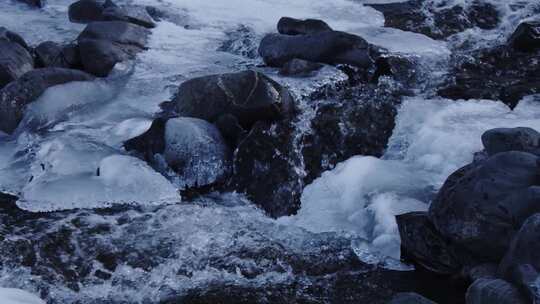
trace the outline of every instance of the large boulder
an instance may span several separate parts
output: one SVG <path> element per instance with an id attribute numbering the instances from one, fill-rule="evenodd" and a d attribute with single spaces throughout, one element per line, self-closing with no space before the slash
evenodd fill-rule
<path id="1" fill-rule="evenodd" d="M 86 71 L 97 76 L 103 77 L 108 75 L 116 63 L 128 60 L 133 59 L 137 53 L 145 50 L 150 31 L 143 27 L 129 23 L 120 21 L 101 21 L 90 23 L 78 37 L 78 41 L 82 65 Z"/>
<path id="2" fill-rule="evenodd" d="M 26 105 L 34 101 L 46 91 L 50 87 L 74 81 L 90 81 L 94 77 L 82 71 L 68 69 L 56 68 L 44 68 L 33 70 L 25 74 L 15 81 L 12 82 L 0 90 L 0 130 L 6 133 L 12 133 L 16 128 L 23 116 Z"/>
<path id="3" fill-rule="evenodd" d="M 428 270 L 436 273 L 445 275 L 457 273 L 461 270 L 462 265 L 457 257 L 454 249 L 438 232 L 430 221 L 427 212 L 413 212 L 396 216 L 396 220 L 399 230 L 401 241 L 401 255 L 403 260 L 410 260 Z"/>
<path id="4" fill-rule="evenodd" d="M 532 302 L 537 303 L 540 301 L 540 287 L 537 282 L 540 277 L 540 213 L 528 218 L 514 238 L 509 249 L 499 267 L 499 274 L 505 279 L 511 282 L 520 288 L 529 298 Z"/>
<path id="5" fill-rule="evenodd" d="M 319 70 L 324 66 L 318 63 L 308 61 L 300 59 L 293 59 L 284 64 L 284 65 L 280 70 L 280 75 L 294 77 L 306 77 L 313 76 L 314 73 Z"/>
<path id="6" fill-rule="evenodd" d="M 325 31 L 302 35 L 298 35 L 270 34 L 264 37 L 261 42 L 259 48 L 259 53 L 267 65 L 276 67 L 280 67 L 292 59 L 301 59 L 309 61 L 331 64 L 348 64 L 366 69 L 373 67 L 374 58 L 378 56 L 378 51 L 361 37 L 348 33 L 337 31 Z"/>
<path id="7" fill-rule="evenodd" d="M 532 52 L 540 50 L 540 21 L 528 21 L 520 24 L 516 30 L 509 39 L 508 44 L 515 49 L 521 51 L 528 52 Z"/>
<path id="8" fill-rule="evenodd" d="M 469 304 L 524 304 L 529 303 L 520 293 L 515 286 L 503 280 L 497 279 L 478 279 L 471 285 L 467 291 L 466 298 L 466 303 Z"/>
<path id="9" fill-rule="evenodd" d="M 25 73 L 33 69 L 34 65 L 33 59 L 29 52 L 22 46 L 20 44 L 2 39 L 0 39 L 0 88 L 2 88 L 9 83 L 20 77 Z"/>
<path id="10" fill-rule="evenodd" d="M 322 20 L 314 19 L 309 19 L 303 20 L 287 17 L 283 17 L 278 21 L 277 28 L 279 33 L 286 35 L 300 35 L 311 34 L 328 31 L 332 31 L 332 28 Z"/>
<path id="11" fill-rule="evenodd" d="M 540 190 L 538 178 L 539 163 L 536 155 L 519 151 L 498 153 L 482 162 L 470 164 L 458 170 L 449 177 L 430 206 L 429 213 L 430 219 L 441 234 L 455 244 L 463 248 L 481 260 L 490 261 L 499 261 L 504 255 L 513 236 L 529 215 L 540 211 Z"/>
<path id="12" fill-rule="evenodd" d="M 223 115 L 230 114 L 235 117 L 243 128 L 248 129 L 257 121 L 274 121 L 289 117 L 293 114 L 294 108 L 293 98 L 287 89 L 263 74 L 255 71 L 241 71 L 243 72 L 205 76 L 189 80 L 181 84 L 173 100 L 177 106 L 178 115 L 193 117 L 215 122 Z"/>
<path id="13" fill-rule="evenodd" d="M 528 152 L 533 154 L 540 155 L 540 133 L 531 128 L 521 127 L 515 128 L 497 128 L 486 131 L 482 136 L 482 141 L 487 153 L 491 156 L 497 153 L 512 151 L 521 151 Z"/>
<path id="14" fill-rule="evenodd" d="M 376 4 L 366 4 L 385 14 L 385 27 L 391 27 L 423 34 L 435 39 L 443 39 L 455 34 L 471 28 L 477 27 L 483 29 L 493 29 L 499 24 L 499 13 L 497 9 L 493 4 L 481 1 L 476 1 L 466 6 L 458 4 L 445 6 L 441 8 L 434 1 L 412 0 L 403 2 Z"/>

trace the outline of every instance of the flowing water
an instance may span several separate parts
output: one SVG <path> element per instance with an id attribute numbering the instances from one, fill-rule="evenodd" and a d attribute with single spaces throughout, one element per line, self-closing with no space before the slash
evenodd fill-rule
<path id="1" fill-rule="evenodd" d="M 513 111 L 501 102 L 488 100 L 451 101 L 432 96 L 432 87 L 445 76 L 450 54 L 467 40 L 474 48 L 503 42 L 522 19 L 527 18 L 536 1 L 490 1 L 500 9 L 503 22 L 496 30 L 470 29 L 441 42 L 419 34 L 384 27 L 384 15 L 361 3 L 385 3 L 397 1 L 259 0 L 125 0 L 118 3 L 157 6 L 170 14 L 153 29 L 148 51 L 139 54 L 135 61 L 117 65 L 110 77 L 92 82 L 72 83 L 51 88 L 29 107 L 21 124 L 13 135 L 0 134 L 0 191 L 19 195 L 19 208 L 35 212 L 60 210 L 101 208 L 119 204 L 132 204 L 143 209 L 128 215 L 136 224 L 114 226 L 109 236 L 92 238 L 95 245 L 118 250 L 133 248 L 152 254 L 154 247 L 166 244 L 168 255 L 156 257 L 160 265 L 147 271 L 127 265 L 116 268 L 110 281 L 84 281 L 76 292 L 66 286 L 43 281 L 29 269 L 22 266 L 0 268 L 0 286 L 21 288 L 38 294 L 47 289 L 47 299 L 56 303 L 94 303 L 114 299 L 130 302 L 143 302 L 220 280 L 252 285 L 290 280 L 293 273 L 266 269 L 253 280 L 241 273 L 226 273 L 205 263 L 214 258 L 229 255 L 242 247 L 264 248 L 276 244 L 294 252 L 311 252 L 329 238 L 346 240 L 361 258 L 395 268 L 405 268 L 399 264 L 399 237 L 393 215 L 415 210 L 426 210 L 433 196 L 449 174 L 472 159 L 474 153 L 482 149 L 480 136 L 485 130 L 495 127 L 530 126 L 540 131 L 540 96 L 527 96 Z M 128 155 L 122 147 L 123 141 L 145 132 L 162 101 L 168 100 L 179 83 L 192 77 L 252 68 L 263 62 L 255 55 L 258 42 L 266 33 L 273 32 L 281 16 L 322 19 L 335 29 L 355 33 L 372 43 L 418 60 L 422 79 L 415 96 L 406 98 L 399 109 L 396 126 L 386 152 L 381 159 L 358 155 L 340 164 L 306 187 L 302 195 L 302 205 L 297 215 L 272 220 L 251 205 L 241 194 L 226 193 L 184 204 L 173 183 L 157 173 L 143 161 Z M 85 26 L 71 23 L 67 17 L 68 0 L 49 0 L 44 10 L 34 10 L 20 4 L 5 0 L 0 2 L 0 24 L 20 34 L 32 45 L 48 40 L 59 42 L 73 41 Z M 347 79 L 338 69 L 326 68 L 317 77 L 301 80 L 283 78 L 269 70 L 269 75 L 289 87 L 303 106 L 306 101 L 302 99 L 321 85 Z M 93 215 L 83 210 L 59 219 L 49 230 L 56 233 L 75 216 L 93 224 L 118 222 L 120 216 Z M 16 234 L 21 238 L 40 238 L 27 231 Z M 445 1 L 467 4 L 472 0 Z M 177 275 L 182 271 L 190 271 L 190 276 Z M 76 239 L 81 247 L 88 240 Z M 229 44 L 228 51 L 223 51 L 224 42 Z M 302 115 L 309 116 L 307 105 Z"/>

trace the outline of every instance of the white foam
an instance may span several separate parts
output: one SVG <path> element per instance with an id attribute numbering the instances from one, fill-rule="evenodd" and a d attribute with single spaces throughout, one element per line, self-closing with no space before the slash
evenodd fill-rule
<path id="1" fill-rule="evenodd" d="M 9 288 L 0 288 L 0 303 L 5 304 L 45 304 L 45 302 L 38 297 L 25 291 L 19 289 Z"/>

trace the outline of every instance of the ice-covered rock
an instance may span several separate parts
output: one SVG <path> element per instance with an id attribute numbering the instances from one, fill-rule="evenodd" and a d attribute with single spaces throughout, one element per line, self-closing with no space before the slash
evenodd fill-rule
<path id="1" fill-rule="evenodd" d="M 25 74 L 15 81 L 6 86 L 0 90 L 0 130 L 9 133 L 14 131 L 23 117 L 27 105 L 34 101 L 46 91 L 50 87 L 74 81 L 88 81 L 93 80 L 92 76 L 82 71 L 59 68 L 44 68 L 33 70 Z"/>
<path id="2" fill-rule="evenodd" d="M 179 118 L 174 118 L 167 121 L 164 134 L 165 146 L 163 154 L 166 162 L 171 168 L 179 174 L 179 181 L 183 188 L 196 188 L 224 182 L 229 176 L 231 172 L 231 152 L 220 132 L 215 126 L 203 120 L 194 118 L 184 117 Z"/>
<path id="3" fill-rule="evenodd" d="M 45 302 L 38 297 L 28 292 L 19 289 L 11 288 L 0 288 L 0 302 L 3 304 L 45 304 Z"/>

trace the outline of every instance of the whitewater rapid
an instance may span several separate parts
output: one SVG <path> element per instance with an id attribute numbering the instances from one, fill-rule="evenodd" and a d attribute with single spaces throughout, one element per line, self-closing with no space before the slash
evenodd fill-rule
<path id="1" fill-rule="evenodd" d="M 143 161 L 128 155 L 122 146 L 123 142 L 146 131 L 161 102 L 168 100 L 179 83 L 192 77 L 255 68 L 263 62 L 258 58 L 241 56 L 252 51 L 264 34 L 275 31 L 275 25 L 281 16 L 324 19 L 332 28 L 360 35 L 371 43 L 384 47 L 393 52 L 419 59 L 427 82 L 435 82 L 446 73 L 445 67 L 454 48 L 472 37 L 479 46 L 501 43 L 525 16 L 528 8 L 511 12 L 508 7 L 518 1 L 491 1 L 503 12 L 503 21 L 498 29 L 490 31 L 471 29 L 457 35 L 447 42 L 434 40 L 423 35 L 383 27 L 385 19 L 381 13 L 361 4 L 367 2 L 389 3 L 398 1 L 256 0 L 204 1 L 197 0 L 126 0 L 119 3 L 157 6 L 171 13 L 172 17 L 162 21 L 153 29 L 148 51 L 143 52 L 132 62 L 119 64 L 108 78 L 88 83 L 72 83 L 51 88 L 30 106 L 14 136 L 0 134 L 0 191 L 19 195 L 18 207 L 32 211 L 49 211 L 66 209 L 107 207 L 118 203 L 150 206 L 180 203 L 182 199 L 173 183 L 155 171 Z M 350 239 L 358 254 L 365 258 L 372 255 L 385 261 L 389 257 L 393 259 L 388 266 L 396 266 L 399 255 L 399 238 L 394 216 L 408 211 L 426 210 L 433 196 L 450 173 L 471 161 L 475 153 L 482 149 L 480 135 L 490 128 L 524 126 L 540 130 L 540 96 L 527 96 L 513 111 L 501 102 L 486 100 L 452 101 L 434 97 L 429 83 L 414 97 L 406 98 L 398 110 L 397 122 L 387 150 L 381 159 L 359 155 L 339 164 L 306 187 L 302 195 L 302 205 L 297 215 L 272 220 L 247 205 L 242 195 L 227 193 L 217 197 L 208 209 L 193 205 L 169 207 L 177 218 L 170 220 L 162 210 L 165 228 L 154 233 L 173 234 L 190 227 L 181 233 L 185 238 L 175 244 L 190 242 L 204 255 L 206 250 L 225 252 L 232 241 L 253 242 L 255 235 L 236 240 L 234 231 L 251 227 L 267 239 L 284 238 L 281 233 L 292 239 L 329 232 L 336 233 Z M 0 24 L 21 35 L 31 44 L 52 40 L 58 42 L 72 42 L 85 26 L 71 23 L 67 17 L 68 0 L 50 0 L 42 12 L 10 1 L 0 2 Z M 269 73 L 276 81 L 290 86 L 293 93 L 306 95 L 316 89 L 313 84 L 347 78 L 342 72 L 329 68 L 314 79 L 296 81 Z M 0 271 L 0 286 L 38 290 L 29 280 L 34 277 L 23 269 Z M 218 50 L 240 26 L 248 27 L 250 43 L 238 45 L 232 53 Z M 114 276 L 143 280 L 150 278 L 149 284 L 164 279 L 158 270 L 146 275 L 125 267 Z M 108 285 L 108 291 L 135 301 L 152 292 L 152 284 L 132 298 Z M 59 288 L 56 295 L 68 301 L 75 298 L 71 291 Z M 219 278 L 223 273 L 199 273 L 201 281 Z M 82 294 L 95 295 L 101 285 L 90 285 Z M 223 226 L 219 229 L 203 222 L 217 221 Z M 167 266 L 193 262 L 186 259 Z M 98 167 L 101 172 L 100 178 L 95 177 Z"/>

